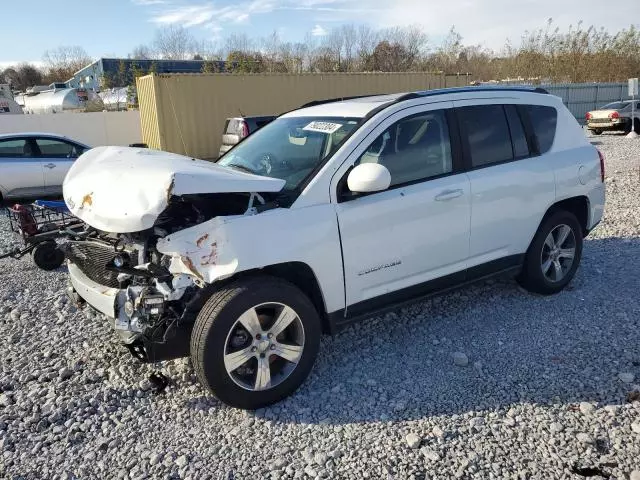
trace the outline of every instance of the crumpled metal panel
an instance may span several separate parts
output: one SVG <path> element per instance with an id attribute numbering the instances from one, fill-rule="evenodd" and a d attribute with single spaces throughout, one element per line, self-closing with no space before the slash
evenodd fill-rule
<path id="1" fill-rule="evenodd" d="M 88 151 L 77 160 L 67 174 L 63 186 L 64 199 L 72 213 L 88 224 L 100 230 L 115 233 L 129 233 L 141 231 L 152 227 L 158 217 L 167 206 L 172 195 L 237 192 L 278 192 L 286 185 L 284 180 L 250 174 L 205 161 L 170 153 L 147 149 L 123 147 L 99 147 Z"/>

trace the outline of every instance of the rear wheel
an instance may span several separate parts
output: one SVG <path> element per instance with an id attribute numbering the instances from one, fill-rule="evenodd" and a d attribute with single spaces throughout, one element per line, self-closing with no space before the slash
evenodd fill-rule
<path id="1" fill-rule="evenodd" d="M 640 120 L 636 118 L 634 121 L 634 129 L 635 133 L 640 134 Z"/>
<path id="2" fill-rule="evenodd" d="M 601 135 L 603 132 L 603 130 L 599 129 L 595 129 L 590 131 L 595 135 Z"/>
<path id="3" fill-rule="evenodd" d="M 260 408 L 277 402 L 293 393 L 302 383 L 310 373 L 317 354 L 321 332 L 319 317 L 310 300 L 294 285 L 274 277 L 260 276 L 235 282 L 215 292 L 209 299 L 197 317 L 191 340 L 191 357 L 199 380 L 220 400 L 230 406 L 247 409 Z"/>
<path id="4" fill-rule="evenodd" d="M 43 270 L 48 271 L 54 270 L 58 268 L 63 264 L 65 259 L 64 252 L 62 252 L 54 241 L 46 241 L 35 246 L 31 253 L 33 261 L 37 267 Z"/>
<path id="5" fill-rule="evenodd" d="M 519 281 L 523 287 L 530 291 L 543 294 L 554 294 L 562 290 L 574 277 L 580 262 L 583 245 L 582 229 L 575 215 L 566 211 L 558 211 L 551 215 L 543 221 L 526 255 L 522 273 L 519 277 Z"/>

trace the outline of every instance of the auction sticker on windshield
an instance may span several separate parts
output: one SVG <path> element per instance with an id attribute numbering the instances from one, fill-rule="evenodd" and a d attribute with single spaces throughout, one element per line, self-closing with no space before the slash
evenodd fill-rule
<path id="1" fill-rule="evenodd" d="M 313 121 L 303 128 L 302 130 L 322 133 L 331 134 L 335 132 L 340 129 L 344 125 L 337 123 L 326 122 L 318 121 Z"/>

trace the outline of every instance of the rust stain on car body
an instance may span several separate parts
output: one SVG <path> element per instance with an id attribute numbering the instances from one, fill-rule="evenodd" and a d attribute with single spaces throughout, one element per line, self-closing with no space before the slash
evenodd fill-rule
<path id="1" fill-rule="evenodd" d="M 196 240 L 196 244 L 198 248 L 201 248 L 205 241 L 209 238 L 209 234 L 207 233 L 206 233 Z"/>
<path id="2" fill-rule="evenodd" d="M 217 257 L 218 251 L 217 246 L 217 242 L 213 242 L 211 245 L 211 250 L 209 254 L 202 257 L 200 265 L 202 266 L 211 265 L 215 265 L 217 262 Z"/>
<path id="3" fill-rule="evenodd" d="M 93 192 L 90 193 L 85 195 L 83 198 L 80 206 L 79 209 L 81 209 L 85 207 L 85 205 L 92 206 L 93 202 L 92 196 L 93 194 Z"/>
<path id="4" fill-rule="evenodd" d="M 181 259 L 184 264 L 192 274 L 201 280 L 204 281 L 204 279 L 193 263 L 193 261 L 187 256 L 181 256 Z"/>

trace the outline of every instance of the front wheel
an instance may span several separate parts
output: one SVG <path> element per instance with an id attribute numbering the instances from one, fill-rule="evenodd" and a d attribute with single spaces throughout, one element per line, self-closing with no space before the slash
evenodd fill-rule
<path id="1" fill-rule="evenodd" d="M 574 276 L 580 263 L 583 245 L 582 229 L 575 215 L 566 211 L 557 211 L 544 220 L 533 240 L 526 255 L 523 270 L 518 280 L 523 287 L 532 292 L 544 294 L 554 294 L 564 289 Z"/>
<path id="2" fill-rule="evenodd" d="M 321 332 L 319 317 L 312 303 L 296 286 L 275 277 L 259 276 L 234 282 L 214 292 L 197 317 L 191 340 L 191 357 L 198 378 L 220 401 L 231 406 L 246 409 L 257 409 L 277 402 L 293 393 L 303 382 L 311 371 L 318 351 Z"/>
<path id="3" fill-rule="evenodd" d="M 603 131 L 599 129 L 595 129 L 590 131 L 595 135 L 600 135 L 604 132 Z"/>

